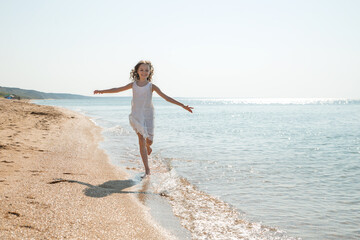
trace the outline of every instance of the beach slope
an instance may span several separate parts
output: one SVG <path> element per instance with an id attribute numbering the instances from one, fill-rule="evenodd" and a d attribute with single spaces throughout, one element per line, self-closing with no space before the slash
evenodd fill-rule
<path id="1" fill-rule="evenodd" d="M 134 184 L 131 180 L 127 179 L 125 174 L 110 164 L 106 154 L 97 146 L 101 139 L 100 128 L 96 127 L 87 117 L 67 110 L 46 106 L 41 106 L 21 101 L 0 99 L 0 239 L 62 239 L 66 238 L 77 239 L 167 239 L 172 238 L 159 226 L 153 222 L 148 212 L 142 204 L 137 201 L 131 188 Z"/>

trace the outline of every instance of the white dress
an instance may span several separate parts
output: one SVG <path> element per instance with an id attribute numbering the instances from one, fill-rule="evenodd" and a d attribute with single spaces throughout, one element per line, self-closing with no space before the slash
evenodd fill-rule
<path id="1" fill-rule="evenodd" d="M 132 87 L 133 96 L 132 101 L 132 108 L 131 113 L 129 117 L 130 124 L 136 133 L 140 133 L 145 139 L 147 138 L 153 141 L 154 131 L 154 109 L 152 101 L 152 83 L 148 82 L 145 86 L 141 87 L 137 85 L 135 80 Z"/>

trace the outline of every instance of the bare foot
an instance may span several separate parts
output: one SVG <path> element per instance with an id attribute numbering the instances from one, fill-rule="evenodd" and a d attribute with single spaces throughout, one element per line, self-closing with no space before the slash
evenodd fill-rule
<path id="1" fill-rule="evenodd" d="M 151 149 L 150 145 L 146 145 L 147 150 L 147 154 L 150 155 L 152 152 L 152 147 Z"/>
<path id="2" fill-rule="evenodd" d="M 147 172 L 142 176 L 140 177 L 143 179 L 149 177 L 151 174 L 149 170 L 148 172 Z"/>
<path id="3" fill-rule="evenodd" d="M 152 145 L 152 141 L 150 139 L 146 139 L 146 146 L 148 155 L 150 155 L 152 152 L 152 148 L 150 146 Z"/>

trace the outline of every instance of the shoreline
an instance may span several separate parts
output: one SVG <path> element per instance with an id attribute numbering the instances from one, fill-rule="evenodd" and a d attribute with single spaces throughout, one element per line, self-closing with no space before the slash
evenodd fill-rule
<path id="1" fill-rule="evenodd" d="M 49 238 L 53 239 L 66 238 L 137 239 L 173 239 L 174 236 L 153 220 L 146 206 L 142 205 L 133 194 L 138 188 L 136 180 L 128 178 L 127 174 L 111 164 L 107 155 L 98 145 L 102 138 L 100 127 L 96 126 L 88 117 L 66 109 L 48 106 L 42 106 L 22 101 L 0 99 L 0 106 L 0 201 L 0 238 L 12 239 L 27 238 Z"/>

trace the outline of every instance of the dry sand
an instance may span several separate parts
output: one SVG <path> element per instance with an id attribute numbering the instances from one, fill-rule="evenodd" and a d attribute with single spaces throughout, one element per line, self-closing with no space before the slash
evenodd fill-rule
<path id="1" fill-rule="evenodd" d="M 0 239 L 171 239 L 172 237 L 152 220 L 147 209 L 135 198 L 131 188 L 134 182 L 127 179 L 126 174 L 110 164 L 106 154 L 98 147 L 98 143 L 101 139 L 100 129 L 84 116 L 67 110 L 46 106 L 41 106 L 20 101 L 0 99 Z"/>

